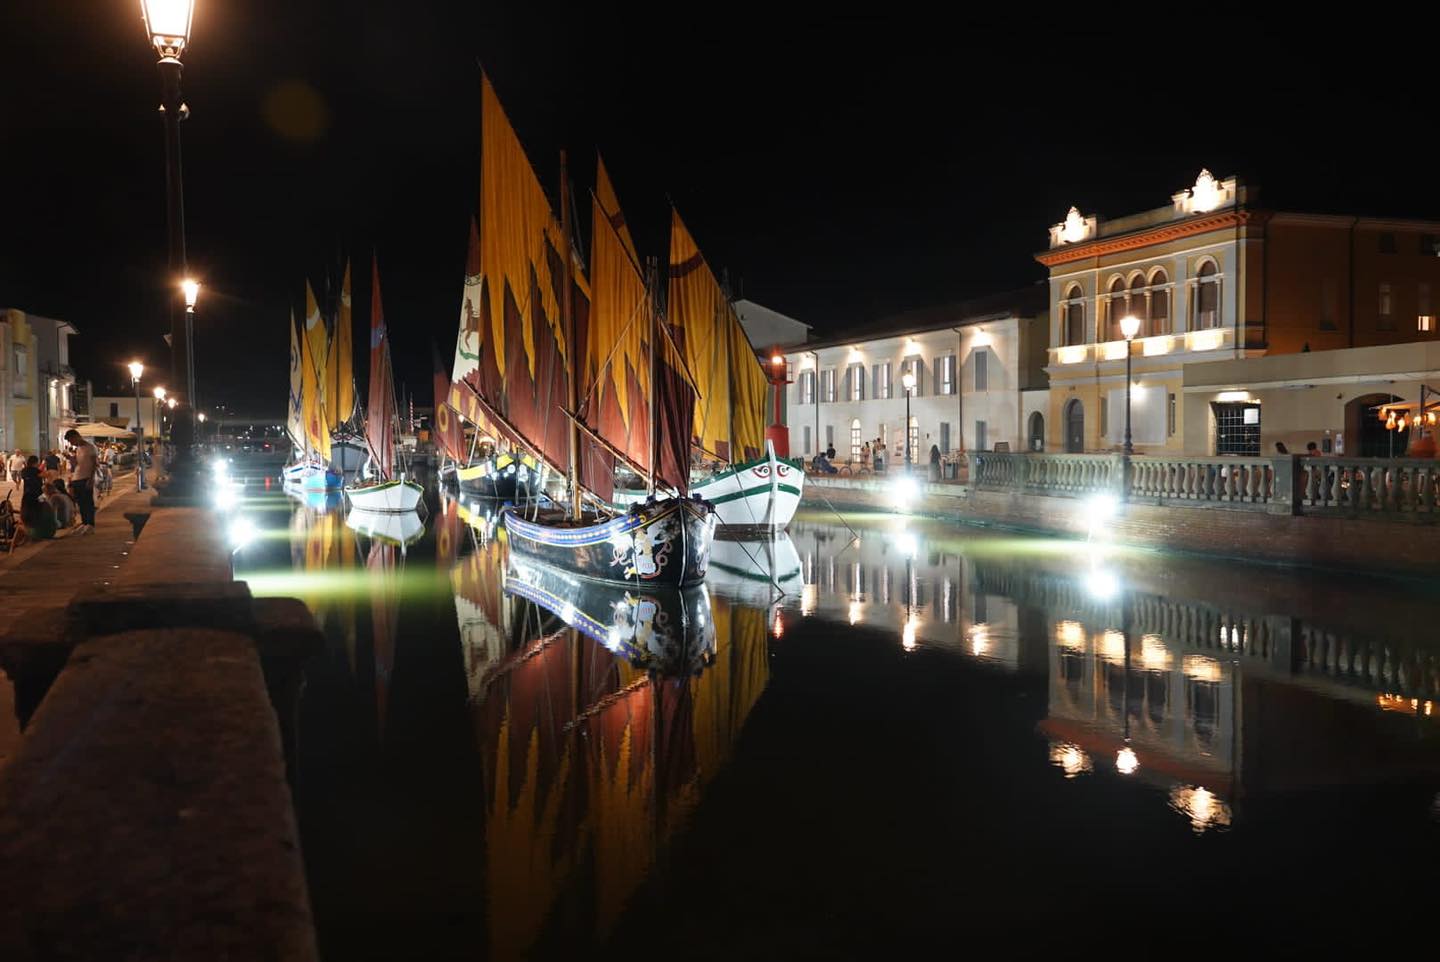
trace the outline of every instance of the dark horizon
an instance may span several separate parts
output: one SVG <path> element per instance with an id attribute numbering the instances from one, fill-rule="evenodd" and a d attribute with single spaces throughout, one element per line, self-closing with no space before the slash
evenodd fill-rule
<path id="1" fill-rule="evenodd" d="M 183 125 L 188 253 L 192 272 L 204 282 L 195 346 L 202 403 L 280 408 L 284 394 L 288 313 L 300 310 L 307 276 L 322 296 L 343 252 L 355 260 L 355 323 L 367 323 L 371 251 L 378 257 L 399 382 L 427 398 L 433 341 L 447 359 L 454 339 L 466 235 L 479 184 L 479 64 L 483 63 L 552 199 L 558 188 L 558 150 L 567 148 L 579 198 L 593 185 L 594 150 L 602 151 L 642 253 L 663 258 L 672 200 L 716 269 L 728 272 L 735 292 L 810 324 L 821 337 L 898 312 L 1021 287 L 1045 276 L 1032 257 L 1071 204 L 1111 218 L 1162 205 L 1203 167 L 1262 188 L 1267 207 L 1440 218 L 1423 118 L 1411 117 L 1415 91 L 1428 89 L 1423 60 L 1396 50 L 1383 63 L 1358 60 L 1363 37 L 1299 33 L 1282 17 L 1247 20 L 1243 44 L 1191 42 L 1194 20 L 1145 14 L 1157 58 L 1174 44 L 1178 69 L 1107 63 L 1127 52 L 1123 35 L 991 18 L 919 30 L 913 20 L 658 19 L 637 14 L 555 21 L 543 12 L 415 7 L 390 16 L 376 4 L 201 1 L 186 59 L 185 92 L 193 117 Z M 120 366 L 134 356 L 166 366 L 164 187 L 156 69 L 135 2 L 115 0 L 96 9 L 8 9 L 3 15 L 11 74 L 34 82 L 0 108 L 10 150 L 0 254 L 0 304 L 73 322 L 73 363 L 82 379 L 125 385 Z"/>

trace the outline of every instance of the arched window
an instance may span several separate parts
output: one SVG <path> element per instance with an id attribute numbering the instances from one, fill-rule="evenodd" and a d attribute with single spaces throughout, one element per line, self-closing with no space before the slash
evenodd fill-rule
<path id="1" fill-rule="evenodd" d="M 1130 282 L 1130 292 L 1127 313 L 1133 314 L 1143 322 L 1138 336 L 1148 336 L 1152 331 L 1148 323 L 1148 313 L 1146 293 L 1146 282 L 1144 276 L 1136 273 Z"/>
<path id="2" fill-rule="evenodd" d="M 1107 332 L 1105 340 L 1111 341 L 1124 339 L 1120 327 L 1120 319 L 1125 316 L 1127 309 L 1124 280 L 1117 277 L 1110 283 L 1107 316 Z"/>
<path id="3" fill-rule="evenodd" d="M 1072 285 L 1067 292 L 1062 308 L 1062 320 L 1063 324 L 1062 337 L 1064 346 L 1085 344 L 1085 323 L 1083 290 L 1077 285 Z"/>
<path id="4" fill-rule="evenodd" d="M 850 430 L 850 446 L 851 450 L 850 461 L 858 463 L 861 459 L 861 450 L 863 442 L 861 436 L 861 422 L 857 419 L 852 419 Z"/>
<path id="5" fill-rule="evenodd" d="M 1170 292 L 1165 286 L 1168 282 L 1168 276 L 1163 269 L 1154 272 L 1149 281 L 1151 289 L 1149 307 L 1149 329 L 1151 334 L 1167 334 L 1171 332 L 1170 319 Z"/>
<path id="6" fill-rule="evenodd" d="M 918 417 L 912 416 L 909 423 L 909 463 L 914 464 L 919 464 L 919 442 L 920 444 Z"/>
<path id="7" fill-rule="evenodd" d="M 1209 329 L 1219 327 L 1220 323 L 1220 280 L 1215 262 L 1207 260 L 1198 270 L 1195 303 L 1194 329 Z"/>

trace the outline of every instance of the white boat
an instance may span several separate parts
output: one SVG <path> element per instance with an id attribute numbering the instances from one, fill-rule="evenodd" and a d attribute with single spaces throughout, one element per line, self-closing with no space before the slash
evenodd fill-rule
<path id="1" fill-rule="evenodd" d="M 407 513 L 367 511 L 359 508 L 352 508 L 345 519 L 347 527 L 369 538 L 400 546 L 408 546 L 421 538 L 424 533 L 424 522 L 414 510 Z"/>
<path id="2" fill-rule="evenodd" d="M 345 496 L 353 508 L 366 511 L 387 513 L 416 512 L 424 493 L 421 485 L 411 480 L 396 479 L 366 484 L 362 483 L 345 487 Z"/>
<path id="3" fill-rule="evenodd" d="M 282 478 L 287 485 L 293 485 L 307 491 L 313 491 L 338 488 L 343 482 L 343 474 L 326 464 L 316 461 L 306 460 L 284 467 Z"/>
<path id="4" fill-rule="evenodd" d="M 424 494 L 422 486 L 396 472 L 396 452 L 397 420 L 387 328 L 384 322 L 377 268 L 372 266 L 373 278 L 370 339 L 371 353 L 368 415 L 366 423 L 366 442 L 372 454 L 369 464 L 374 470 L 374 478 L 361 480 L 358 472 L 356 482 L 345 486 L 345 494 L 352 508 L 370 513 L 415 514 Z"/>
<path id="5" fill-rule="evenodd" d="M 764 458 L 727 467 L 704 480 L 692 479 L 690 492 L 715 505 L 721 535 L 748 534 L 766 534 L 783 530 L 793 517 L 801 500 L 805 475 L 798 461 L 790 461 L 776 456 L 772 443 L 767 440 Z M 646 500 L 648 492 L 616 489 L 614 501 L 618 507 Z M 659 498 L 667 495 L 657 492 Z"/>

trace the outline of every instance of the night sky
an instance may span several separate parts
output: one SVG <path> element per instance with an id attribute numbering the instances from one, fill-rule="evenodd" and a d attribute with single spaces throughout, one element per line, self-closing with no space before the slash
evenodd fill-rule
<path id="1" fill-rule="evenodd" d="M 199 0 L 184 82 L 193 117 L 183 125 L 188 242 L 192 272 L 205 282 L 196 346 L 202 404 L 283 411 L 289 309 L 301 310 L 304 278 L 337 285 L 341 254 L 357 259 L 356 324 L 368 319 L 368 260 L 377 251 L 398 374 L 427 404 L 432 340 L 448 360 L 453 348 L 467 230 L 479 181 L 479 64 L 484 63 L 547 188 L 557 191 L 558 150 L 568 148 L 581 197 L 593 182 L 594 148 L 602 150 L 643 253 L 664 257 L 670 197 L 716 269 L 728 269 L 735 291 L 809 323 L 822 335 L 893 312 L 1025 285 L 1044 276 L 1032 257 L 1070 204 L 1111 217 L 1163 205 L 1203 167 L 1262 185 L 1265 201 L 1291 209 L 1440 217 L 1435 171 L 1434 51 L 1404 44 L 1433 34 L 1393 21 L 1373 40 L 1351 23 L 1329 35 L 1223 8 L 1097 14 L 1084 29 L 1049 21 L 1038 6 L 1021 19 L 941 19 L 918 8 L 890 19 L 785 19 L 781 6 L 700 5 L 581 15 L 539 4 L 232 0 Z M 122 384 L 121 363 L 135 356 L 164 365 L 166 229 L 158 78 L 135 0 L 28 1 L 0 11 L 0 304 L 72 321 L 82 333 L 72 340 L 74 366 L 101 391 Z"/>

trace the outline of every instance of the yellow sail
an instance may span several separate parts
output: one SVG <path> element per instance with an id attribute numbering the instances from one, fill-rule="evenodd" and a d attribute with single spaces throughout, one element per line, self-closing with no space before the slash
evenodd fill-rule
<path id="1" fill-rule="evenodd" d="M 630 436 L 650 392 L 650 367 L 648 351 L 651 324 L 647 291 L 634 257 L 628 234 L 615 229 L 612 213 L 619 208 L 607 208 L 598 190 L 593 204 L 591 259 L 591 295 L 588 348 L 583 355 L 586 361 L 583 408 L 588 404 L 591 413 L 590 424 L 635 461 L 648 465 L 649 457 L 648 419 L 643 418 L 639 437 Z M 622 424 L 609 423 L 611 410 L 618 410 Z M 638 389 L 638 397 L 633 396 L 632 386 Z"/>
<path id="2" fill-rule="evenodd" d="M 303 408 L 302 357 L 292 309 L 289 321 L 290 347 L 289 394 L 287 421 L 287 432 L 293 445 L 298 448 L 305 448 L 306 442 Z"/>
<path id="3" fill-rule="evenodd" d="M 339 309 L 332 345 L 330 362 L 326 368 L 331 379 L 327 385 L 327 414 L 329 427 L 333 430 L 349 420 L 355 409 L 353 366 L 353 332 L 351 298 L 351 270 L 347 259 L 344 274 Z"/>
<path id="4" fill-rule="evenodd" d="M 730 391 L 732 408 L 732 460 L 754 460 L 763 453 L 766 410 L 769 380 L 729 301 L 724 304 L 724 314 L 729 336 Z"/>
<path id="5" fill-rule="evenodd" d="M 311 452 L 328 462 L 330 455 L 330 434 L 326 412 L 325 386 L 323 361 L 328 355 L 328 339 L 315 297 L 307 280 L 305 329 L 302 340 L 302 409 L 304 417 L 306 441 Z"/>
<path id="6" fill-rule="evenodd" d="M 608 221 L 634 264 L 639 264 L 640 260 L 616 194 L 603 161 L 597 154 L 596 199 L 603 210 Z"/>

